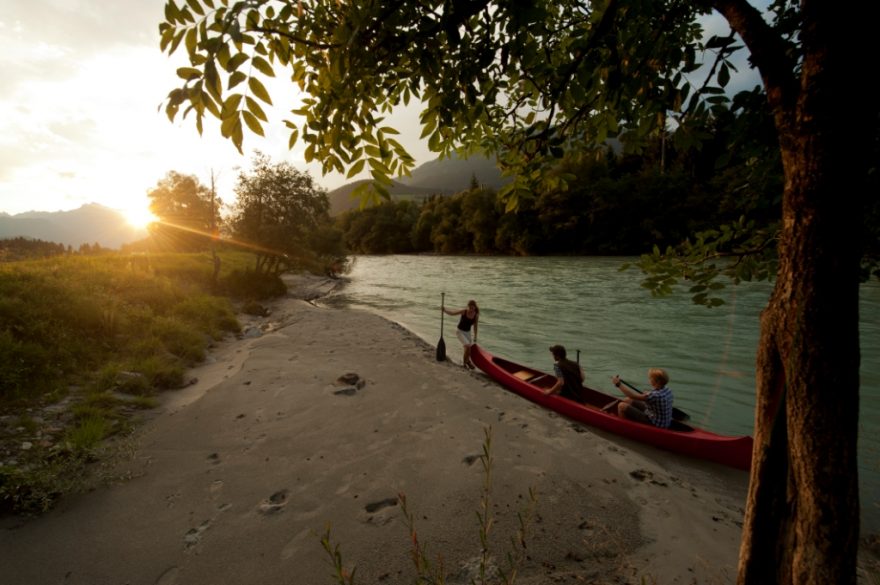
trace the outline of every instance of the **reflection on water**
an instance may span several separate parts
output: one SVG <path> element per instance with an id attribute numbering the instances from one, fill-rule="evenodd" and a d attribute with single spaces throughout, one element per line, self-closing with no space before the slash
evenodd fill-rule
<path id="1" fill-rule="evenodd" d="M 440 337 L 440 301 L 444 291 L 447 307 L 462 308 L 473 297 L 481 308 L 479 342 L 495 354 L 547 370 L 553 368 L 548 346 L 560 342 L 574 358 L 578 349 L 588 385 L 616 394 L 609 380 L 615 374 L 646 387 L 646 370 L 656 365 L 669 371 L 677 406 L 691 414 L 694 423 L 723 434 L 752 434 L 754 410 L 754 369 L 759 328 L 759 315 L 768 300 L 770 283 L 746 283 L 721 291 L 727 303 L 716 310 L 693 305 L 686 293 L 656 300 L 640 285 L 641 275 L 637 270 L 620 271 L 622 258 L 572 257 L 532 258 L 421 256 L 366 256 L 357 258 L 349 284 L 325 301 L 330 305 L 344 305 L 369 310 L 399 323 L 434 345 Z M 861 304 L 861 411 L 860 456 L 863 520 L 866 529 L 880 531 L 880 362 L 880 284 L 863 284 Z M 459 344 L 454 335 L 455 319 L 446 317 L 443 324 L 448 357 L 460 362 Z"/>

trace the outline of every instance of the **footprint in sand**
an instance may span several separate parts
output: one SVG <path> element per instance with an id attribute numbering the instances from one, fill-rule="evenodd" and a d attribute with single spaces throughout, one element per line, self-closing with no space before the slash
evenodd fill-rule
<path id="1" fill-rule="evenodd" d="M 392 497 L 368 504 L 364 508 L 366 514 L 362 521 L 366 523 L 379 526 L 384 525 L 391 521 L 393 514 L 387 509 L 398 505 L 398 498 Z"/>
<path id="2" fill-rule="evenodd" d="M 470 466 L 474 464 L 475 462 L 481 458 L 481 455 L 475 455 L 471 454 L 473 455 L 468 455 L 464 457 L 462 461 L 467 465 Z"/>
<path id="3" fill-rule="evenodd" d="M 398 498 L 395 497 L 391 498 L 387 498 L 383 500 L 365 505 L 365 510 L 369 513 L 373 513 L 378 511 L 384 508 L 392 506 L 396 506 L 398 502 Z"/>
<path id="4" fill-rule="evenodd" d="M 179 573 L 179 567 L 173 566 L 163 572 L 157 580 L 155 585 L 173 585 L 177 583 L 177 577 Z"/>
<path id="5" fill-rule="evenodd" d="M 647 481 L 652 484 L 664 487 L 668 487 L 667 483 L 659 479 L 655 479 L 653 473 L 649 471 L 640 469 L 630 472 L 630 476 L 637 480 L 642 481 Z"/>
<path id="6" fill-rule="evenodd" d="M 288 501 L 288 489 L 284 489 L 274 493 L 259 504 L 259 511 L 265 515 L 272 515 L 283 510 Z"/>
<path id="7" fill-rule="evenodd" d="M 203 533 L 211 526 L 211 520 L 207 520 L 198 527 L 190 529 L 183 537 L 185 550 L 197 545 L 201 541 Z"/>

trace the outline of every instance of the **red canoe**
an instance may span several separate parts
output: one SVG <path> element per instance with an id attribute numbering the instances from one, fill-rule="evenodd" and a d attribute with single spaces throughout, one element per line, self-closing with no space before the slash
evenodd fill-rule
<path id="1" fill-rule="evenodd" d="M 583 388 L 588 403 L 582 404 L 557 395 L 546 395 L 542 392 L 553 385 L 556 379 L 553 375 L 497 357 L 479 346 L 473 345 L 471 357 L 474 364 L 492 378 L 508 389 L 535 403 L 576 421 L 619 435 L 678 453 L 745 470 L 750 468 L 753 440 L 750 436 L 723 436 L 691 426 L 680 421 L 675 421 L 668 430 L 624 419 L 616 415 L 616 406 L 619 399 L 587 387 Z"/>

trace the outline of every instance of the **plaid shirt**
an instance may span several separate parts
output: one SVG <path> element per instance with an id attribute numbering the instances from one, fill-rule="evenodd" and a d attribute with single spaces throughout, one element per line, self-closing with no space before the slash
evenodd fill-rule
<path id="1" fill-rule="evenodd" d="M 661 428 L 669 428 L 672 422 L 673 400 L 673 396 L 672 391 L 667 387 L 654 390 L 647 393 L 645 401 L 647 406 L 646 413 L 654 425 Z"/>

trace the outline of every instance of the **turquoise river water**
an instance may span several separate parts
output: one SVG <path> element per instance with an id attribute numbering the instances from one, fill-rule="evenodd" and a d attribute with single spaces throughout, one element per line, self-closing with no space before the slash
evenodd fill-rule
<path id="1" fill-rule="evenodd" d="M 470 298 L 480 305 L 479 343 L 495 354 L 552 372 L 552 360 L 547 346 L 558 343 L 567 347 L 572 360 L 579 354 L 588 385 L 616 395 L 609 379 L 615 374 L 646 388 L 646 370 L 655 365 L 668 370 L 677 406 L 691 415 L 694 424 L 722 434 L 752 434 L 754 421 L 754 369 L 759 329 L 759 315 L 768 300 L 771 283 L 744 283 L 721 291 L 726 304 L 714 309 L 693 305 L 686 291 L 663 299 L 652 298 L 640 284 L 643 275 L 636 269 L 619 271 L 626 258 L 590 257 L 480 257 L 391 255 L 356 257 L 350 283 L 324 301 L 331 306 L 349 306 L 374 312 L 398 323 L 434 345 L 441 336 L 441 292 L 448 308 L 463 308 Z M 860 436 L 860 477 L 863 532 L 880 532 L 880 305 L 880 284 L 874 282 L 862 285 L 860 315 L 861 367 Z M 454 334 L 457 318 L 444 317 L 443 334 L 449 359 L 461 364 L 461 347 Z"/>

